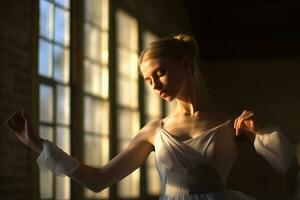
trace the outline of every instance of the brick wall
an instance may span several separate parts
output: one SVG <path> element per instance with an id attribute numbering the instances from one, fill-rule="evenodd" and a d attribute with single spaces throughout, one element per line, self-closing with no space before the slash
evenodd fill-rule
<path id="1" fill-rule="evenodd" d="M 15 110 L 22 107 L 28 112 L 30 108 L 31 91 L 30 93 L 31 75 L 30 69 L 31 63 L 32 41 L 32 1 L 28 0 L 16 1 L 18 0 L 6 0 L 1 1 L 0 12 L 0 95 L 0 153 L 1 157 L 0 162 L 0 199 L 30 199 L 30 158 L 29 149 L 19 142 L 13 134 L 3 124 L 6 118 Z"/>

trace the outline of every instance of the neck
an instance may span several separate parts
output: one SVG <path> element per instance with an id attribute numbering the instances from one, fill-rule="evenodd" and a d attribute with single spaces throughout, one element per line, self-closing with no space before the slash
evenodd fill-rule
<path id="1" fill-rule="evenodd" d="M 190 116 L 199 116 L 200 113 L 204 111 L 208 111 L 212 109 L 208 101 L 203 95 L 197 86 L 192 79 L 189 79 L 189 80 L 186 85 L 188 85 L 188 87 L 184 87 L 182 88 L 187 88 L 181 91 L 179 96 L 176 99 L 176 103 L 175 114 L 185 115 Z"/>

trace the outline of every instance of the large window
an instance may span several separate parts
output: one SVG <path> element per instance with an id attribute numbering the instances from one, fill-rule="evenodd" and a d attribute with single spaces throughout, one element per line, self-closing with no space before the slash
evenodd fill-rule
<path id="1" fill-rule="evenodd" d="M 134 18 L 119 10 L 116 12 L 116 19 L 117 47 L 116 45 L 117 53 L 117 99 L 118 133 L 117 131 L 118 137 L 119 151 L 123 150 L 129 144 L 132 139 L 138 132 L 140 128 L 140 117 L 138 101 L 138 72 L 137 68 L 138 52 L 138 29 L 137 22 Z M 118 185 L 118 195 L 122 198 L 137 198 L 139 195 L 140 170 L 139 169 L 121 181 Z"/>
<path id="2" fill-rule="evenodd" d="M 88 165 L 98 168 L 101 167 L 109 161 L 109 118 L 108 79 L 109 76 L 108 71 L 108 36 L 109 32 L 108 27 L 108 0 L 89 0 L 84 2 L 84 58 L 83 62 L 84 72 L 84 116 L 83 138 L 84 162 Z M 84 195 L 87 198 L 109 198 L 109 190 L 106 189 L 99 193 L 94 193 L 86 188 Z"/>
<path id="3" fill-rule="evenodd" d="M 70 153 L 70 68 L 70 44 L 69 40 L 70 20 L 70 6 L 68 0 L 55 0 L 50 1 L 44 0 L 40 0 L 39 5 L 40 12 L 39 29 L 39 60 L 38 64 L 39 82 L 39 130 L 41 137 L 54 142 L 61 148 L 68 153 Z M 66 177 L 55 177 L 51 172 L 41 169 L 40 172 L 40 199 L 70 199 L 70 180 Z"/>
<path id="4" fill-rule="evenodd" d="M 149 85 L 145 84 L 144 94 L 139 94 L 138 58 L 139 42 L 138 26 L 137 19 L 120 10 L 115 11 L 114 16 L 115 22 L 110 23 L 109 14 L 109 0 L 92 0 L 82 1 L 84 7 L 80 24 L 76 21 L 71 22 L 82 28 L 82 34 L 71 34 L 70 27 L 70 15 L 71 11 L 70 0 L 39 0 L 39 9 L 40 13 L 39 24 L 38 72 L 39 76 L 39 130 L 41 137 L 52 141 L 69 154 L 71 150 L 71 122 L 80 120 L 78 134 L 72 141 L 80 142 L 79 149 L 84 163 L 96 168 L 100 168 L 107 163 L 112 152 L 119 152 L 126 148 L 140 129 L 141 120 L 146 123 L 162 117 L 163 104 L 161 99 L 153 91 Z M 146 189 L 146 193 L 152 196 L 160 195 L 160 183 L 158 174 L 156 169 L 154 152 L 152 153 L 145 166 L 146 171 L 141 172 L 146 179 L 140 178 L 141 169 L 138 169 L 117 184 L 117 197 L 123 199 L 139 199 L 141 190 Z M 56 177 L 48 170 L 40 169 L 40 199 L 71 199 L 71 183 L 69 177 Z M 73 193 L 82 195 L 84 199 L 109 199 L 112 192 L 106 189 L 99 193 L 95 193 L 87 189 Z M 72 97 L 81 99 L 78 101 L 72 101 L 72 109 L 79 105 L 77 112 L 82 113 L 82 116 L 71 116 L 71 88 L 73 84 L 77 86 L 72 88 Z M 142 36 L 143 44 L 147 44 L 157 38 L 149 32 L 145 32 Z M 77 44 L 83 42 L 82 50 L 71 48 L 71 38 Z M 114 31 L 116 38 L 111 39 L 109 27 L 113 24 L 117 25 Z M 114 53 L 110 58 L 116 58 L 116 62 L 110 63 L 109 57 L 110 52 Z M 115 46 L 109 49 L 109 41 L 115 41 Z M 72 71 L 70 64 L 70 56 L 75 63 Z M 116 116 L 116 123 L 109 121 L 110 117 Z M 147 183 L 147 189 L 141 185 L 141 181 Z M 145 102 L 139 105 L 139 100 L 144 99 Z M 75 77 L 73 81 L 70 77 L 71 72 Z M 81 81 L 72 83 L 77 77 Z M 116 107 L 110 107 L 111 103 L 116 103 Z M 76 55 L 82 55 L 82 57 L 74 59 Z M 111 128 L 113 123 L 117 128 Z M 141 109 L 145 115 L 141 116 Z M 113 81 L 112 87 L 108 84 Z M 71 1 L 75 4 L 79 1 Z M 114 77 L 109 81 L 109 77 Z M 82 95 L 74 97 L 78 94 Z M 145 106 L 142 110 L 141 106 Z"/>

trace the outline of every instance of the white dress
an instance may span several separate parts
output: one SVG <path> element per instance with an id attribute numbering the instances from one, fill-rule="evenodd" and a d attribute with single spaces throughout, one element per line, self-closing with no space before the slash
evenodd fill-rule
<path id="1" fill-rule="evenodd" d="M 163 127 L 163 120 L 160 120 L 160 125 L 157 129 L 154 143 L 155 149 L 156 164 L 160 176 L 162 188 L 162 192 L 159 200 L 253 200 L 257 199 L 237 191 L 230 191 L 225 189 L 225 185 L 230 171 L 238 155 L 238 149 L 235 140 L 235 135 L 233 129 L 230 124 L 231 120 L 205 131 L 200 135 L 189 140 L 181 141 L 177 139 Z M 256 151 L 272 164 L 277 171 L 282 174 L 287 170 L 294 156 L 292 147 L 286 138 L 279 130 L 274 128 L 266 130 L 256 137 L 254 144 Z"/>

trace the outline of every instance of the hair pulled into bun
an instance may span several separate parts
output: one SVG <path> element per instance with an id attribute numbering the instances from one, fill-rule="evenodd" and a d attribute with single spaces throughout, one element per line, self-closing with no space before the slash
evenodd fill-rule
<path id="1" fill-rule="evenodd" d="M 185 45 L 188 52 L 186 53 L 190 54 L 190 56 L 194 57 L 198 56 L 199 49 L 196 41 L 192 36 L 185 34 L 177 34 L 179 35 L 175 35 L 173 38 L 181 42 Z"/>
<path id="2" fill-rule="evenodd" d="M 179 35 L 164 37 L 159 39 L 149 44 L 149 46 L 144 49 L 141 54 L 139 60 L 139 66 L 143 62 L 147 60 L 158 58 L 165 58 L 173 60 L 178 61 L 182 60 L 184 58 L 188 58 L 195 61 L 198 55 L 198 47 L 197 43 L 193 37 L 189 35 L 185 34 L 177 34 Z"/>

